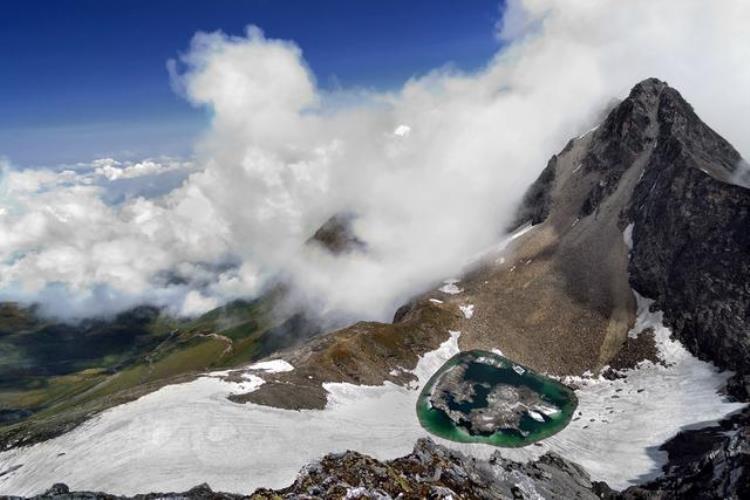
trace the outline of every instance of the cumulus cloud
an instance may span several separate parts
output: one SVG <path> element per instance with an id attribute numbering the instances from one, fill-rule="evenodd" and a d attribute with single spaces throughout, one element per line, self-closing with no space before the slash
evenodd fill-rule
<path id="1" fill-rule="evenodd" d="M 47 297 L 57 313 L 109 311 L 145 300 L 167 306 L 177 313 L 195 314 L 231 298 L 256 294 L 268 280 L 283 276 L 319 311 L 334 311 L 357 318 L 385 319 L 403 299 L 437 279 L 457 272 L 466 258 L 498 239 L 524 189 L 568 139 L 591 127 L 613 97 L 623 96 L 634 83 L 648 76 L 661 77 L 683 92 L 704 119 L 746 154 L 750 146 L 743 122 L 750 109 L 749 31 L 750 5 L 743 1 L 664 0 L 592 1 L 521 0 L 510 2 L 497 29 L 505 45 L 483 69 L 468 74 L 445 69 L 414 77 L 392 92 L 322 91 L 294 42 L 268 39 L 254 26 L 243 36 L 199 32 L 185 55 L 169 64 L 174 86 L 192 103 L 212 110 L 212 125 L 196 147 L 190 175 L 168 192 L 107 198 L 107 184 L 132 178 L 150 179 L 160 171 L 148 163 L 124 165 L 104 159 L 88 174 L 107 182 L 84 181 L 78 172 L 12 172 L 5 174 L 0 227 L 0 285 L 5 296 Z M 323 221 L 337 212 L 356 212 L 355 230 L 370 251 L 335 257 L 303 244 Z"/>

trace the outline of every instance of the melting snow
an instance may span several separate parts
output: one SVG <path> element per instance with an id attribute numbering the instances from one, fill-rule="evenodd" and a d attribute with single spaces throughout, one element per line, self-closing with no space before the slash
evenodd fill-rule
<path id="1" fill-rule="evenodd" d="M 578 136 L 577 139 L 580 139 L 597 130 L 599 126 L 600 125 L 597 125 L 581 135 Z"/>
<path id="2" fill-rule="evenodd" d="M 438 349 L 422 356 L 413 372 L 419 380 L 409 389 L 387 382 L 381 386 L 361 386 L 339 383 L 324 384 L 330 395 L 325 410 L 291 411 L 249 404 L 234 404 L 225 397 L 233 392 L 246 389 L 242 384 L 261 384 L 259 377 L 239 384 L 207 376 L 188 383 L 168 386 L 130 403 L 110 409 L 65 435 L 33 446 L 0 452 L 0 470 L 22 466 L 0 477 L 0 494 L 30 495 L 42 492 L 55 482 L 64 481 L 74 489 L 102 490 L 117 494 L 133 494 L 152 491 L 183 491 L 205 481 L 216 491 L 249 492 L 260 486 L 278 488 L 291 484 L 300 468 L 327 453 L 352 449 L 386 460 L 410 453 L 416 439 L 429 435 L 420 427 L 415 412 L 418 391 L 441 365 L 458 352 L 458 332 L 450 332 L 450 337 Z M 534 446 L 516 449 L 450 442 L 432 436 L 435 441 L 476 457 L 487 458 L 496 450 L 509 459 L 526 461 L 551 450 L 582 465 L 595 480 L 602 480 L 619 489 L 658 475 L 667 455 L 656 448 L 687 425 L 707 425 L 745 406 L 727 402 L 717 392 L 731 375 L 691 356 L 680 343 L 669 339 L 669 330 L 661 324 L 661 314 L 648 311 L 649 302 L 639 298 L 639 315 L 635 330 L 653 326 L 659 352 L 667 366 L 645 362 L 621 379 L 577 378 L 579 406 L 573 420 L 564 430 Z"/>
<path id="3" fill-rule="evenodd" d="M 486 249 L 479 252 L 466 261 L 466 265 L 472 264 L 488 256 L 500 254 L 508 247 L 511 242 L 519 238 L 536 227 L 531 224 L 531 222 L 527 222 L 499 242 Z M 501 257 L 501 263 L 505 263 L 505 258 Z"/>
<path id="4" fill-rule="evenodd" d="M 539 422 L 545 422 L 545 420 L 543 416 L 539 413 L 533 410 L 527 410 L 528 415 L 533 419 Z"/>
<path id="5" fill-rule="evenodd" d="M 590 377 L 568 378 L 566 382 L 574 382 L 581 387 L 575 392 L 580 402 L 573 421 L 559 433 L 541 442 L 542 446 L 516 450 L 506 449 L 500 450 L 502 455 L 512 459 L 528 459 L 552 450 L 583 466 L 595 480 L 602 480 L 619 489 L 644 481 L 659 475 L 667 456 L 656 448 L 684 427 L 698 425 L 709 425 L 746 405 L 728 402 L 717 392 L 732 374 L 728 372 L 719 372 L 714 365 L 696 359 L 678 342 L 670 339 L 670 331 L 662 323 L 662 314 L 648 311 L 651 301 L 637 296 L 639 310 L 637 321 L 633 330 L 636 334 L 648 327 L 654 328 L 659 355 L 666 365 L 642 362 L 637 369 L 627 371 L 625 378 L 614 380 Z"/>
<path id="6" fill-rule="evenodd" d="M 461 280 L 455 279 L 449 279 L 444 281 L 444 285 L 438 290 L 444 293 L 452 295 L 459 294 L 464 291 L 455 284 Z"/>
<path id="7" fill-rule="evenodd" d="M 442 304 L 445 303 L 441 300 L 433 298 L 430 298 L 429 301 L 438 304 Z"/>
<path id="8" fill-rule="evenodd" d="M 633 243 L 632 234 L 633 236 L 634 223 L 631 223 L 627 225 L 623 232 L 623 236 L 625 244 L 629 251 L 631 251 L 633 247 Z"/>
<path id="9" fill-rule="evenodd" d="M 216 376 L 206 376 L 188 383 L 167 386 L 133 402 L 114 407 L 66 434 L 34 446 L 0 452 L 0 470 L 6 470 L 23 463 L 18 470 L 0 477 L 0 493 L 30 494 L 43 492 L 55 482 L 64 481 L 73 489 L 101 490 L 119 494 L 159 491 L 182 491 L 206 481 L 217 491 L 247 492 L 262 486 L 280 488 L 291 484 L 302 467 L 327 453 L 357 450 L 382 459 L 390 459 L 410 453 L 417 438 L 428 436 L 417 421 L 415 409 L 419 389 L 458 349 L 458 332 L 450 332 L 450 336 L 437 350 L 424 354 L 413 372 L 419 380 L 409 389 L 387 382 L 381 386 L 363 386 L 339 383 L 324 384 L 330 394 L 326 410 L 291 411 L 250 404 L 236 404 L 227 399 L 228 394 L 253 387 L 223 380 Z M 256 388 L 263 382 L 255 377 Z"/>
<path id="10" fill-rule="evenodd" d="M 474 313 L 474 305 L 460 305 L 462 306 L 458 306 L 466 319 L 471 319 Z"/>
<path id="11" fill-rule="evenodd" d="M 520 227 L 509 236 L 508 241 L 512 241 L 522 236 L 528 232 L 533 228 L 533 225 L 529 222 Z"/>
<path id="12" fill-rule="evenodd" d="M 286 361 L 279 359 L 276 360 L 273 360 L 260 362 L 250 365 L 247 369 L 254 370 L 259 370 L 264 371 L 268 373 L 276 373 L 292 371 L 294 367 Z"/>

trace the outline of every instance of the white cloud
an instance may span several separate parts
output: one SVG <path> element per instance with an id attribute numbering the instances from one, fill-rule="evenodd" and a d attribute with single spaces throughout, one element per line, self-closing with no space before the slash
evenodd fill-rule
<path id="1" fill-rule="evenodd" d="M 220 305 L 218 301 L 215 297 L 207 297 L 197 290 L 191 290 L 186 295 L 180 313 L 186 316 L 192 316 L 206 312 Z"/>
<path id="2" fill-rule="evenodd" d="M 295 280 L 303 297 L 314 298 L 321 309 L 342 311 L 357 317 L 386 319 L 401 300 L 437 278 L 453 274 L 463 261 L 499 237 L 524 189 L 568 139 L 591 127 L 608 102 L 645 77 L 658 76 L 680 90 L 707 122 L 747 154 L 750 147 L 743 121 L 750 112 L 750 68 L 747 64 L 750 48 L 750 4 L 743 1 L 708 2 L 696 0 L 571 1 L 527 0 L 510 2 L 498 37 L 511 43 L 482 69 L 470 75 L 442 69 L 410 80 L 395 92 L 359 95 L 346 89 L 325 94 L 318 88 L 299 48 L 291 42 L 267 39 L 254 27 L 243 37 L 198 33 L 186 55 L 170 65 L 175 85 L 193 104 L 213 110 L 212 127 L 196 147 L 196 163 L 184 183 L 171 186 L 169 193 L 142 190 L 166 170 L 155 163 L 122 164 L 112 159 L 101 160 L 83 172 L 9 172 L 3 182 L 6 193 L 0 216 L 0 286 L 10 295 L 34 296 L 53 285 L 68 290 L 54 299 L 94 310 L 97 297 L 107 296 L 105 302 L 148 300 L 170 305 L 176 312 L 196 311 L 231 297 L 255 294 L 269 277 L 282 274 Z M 329 215 L 346 210 L 361 214 L 354 227 L 371 252 L 334 257 L 304 246 L 304 242 Z M 137 178 L 138 188 L 112 198 L 112 185 Z"/>
<path id="3" fill-rule="evenodd" d="M 166 172 L 182 169 L 187 169 L 191 166 L 189 163 L 172 160 L 166 161 L 158 161 L 150 159 L 134 163 L 123 163 L 111 158 L 105 158 L 92 161 L 95 176 L 101 176 L 110 181 L 121 179 L 129 179 L 138 177 L 154 175 Z"/>

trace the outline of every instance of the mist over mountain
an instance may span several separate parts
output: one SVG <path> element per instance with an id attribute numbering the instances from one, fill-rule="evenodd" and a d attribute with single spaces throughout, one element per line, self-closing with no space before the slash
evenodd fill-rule
<path id="1" fill-rule="evenodd" d="M 185 50 L 164 61 L 174 96 L 210 118 L 189 157 L 109 155 L 65 165 L 25 168 L 0 160 L 0 494 L 10 499 L 451 499 L 744 499 L 750 495 L 750 222 L 750 140 L 744 123 L 750 110 L 749 3 L 666 0 L 600 1 L 509 0 L 493 8 L 495 55 L 475 70 L 467 61 L 419 71 L 390 89 L 373 86 L 411 55 L 474 48 L 471 36 L 447 30 L 444 45 L 429 42 L 434 11 L 423 12 L 422 25 L 405 26 L 419 47 L 396 47 L 395 40 L 413 6 L 357 3 L 310 14 L 300 26 L 289 2 L 187 7 L 173 12 L 176 26 L 195 14 L 251 7 L 281 20 L 287 31 L 245 24 L 244 31 L 196 31 Z M 345 44 L 336 56 L 366 59 L 369 52 L 402 49 L 388 65 L 373 56 L 371 69 L 385 72 L 371 87 L 323 83 L 312 67 L 319 46 L 303 36 L 309 32 Z M 144 13 L 133 3 L 134 18 L 153 21 L 166 5 L 156 3 Z M 394 29 L 372 38 L 362 19 Z M 96 25 L 95 8 L 84 19 Z"/>
<path id="2" fill-rule="evenodd" d="M 96 498 L 125 498 L 138 492 L 186 490 L 200 477 L 229 494 L 217 494 L 207 485 L 162 496 L 200 498 L 254 491 L 253 498 L 429 497 L 502 498 L 679 498 L 693 494 L 709 498 L 743 498 L 747 485 L 748 323 L 745 277 L 750 255 L 745 239 L 750 190 L 730 183 L 738 168 L 739 153 L 697 116 L 678 91 L 653 77 L 638 83 L 595 129 L 566 143 L 528 190 L 516 212 L 523 224 L 507 240 L 475 258 L 463 274 L 419 295 L 400 307 L 392 323 L 359 322 L 335 331 L 311 333 L 279 347 L 265 361 L 207 373 L 190 382 L 169 386 L 102 414 L 89 423 L 30 438 L 43 441 L 32 448 L 17 446 L 45 427 L 19 427 L 5 454 L 7 487 L 26 494 L 39 493 L 61 475 L 74 478 L 75 489 L 104 489 L 112 493 L 71 492 L 67 485 L 55 485 L 46 496 L 87 495 Z M 441 374 L 464 353 L 495 368 L 513 359 L 511 372 L 552 375 L 575 390 L 573 410 L 559 433 L 518 449 L 483 445 L 438 434 L 414 417 L 415 388 L 432 398 L 436 390 L 445 396 L 436 407 L 460 414 L 456 399 L 475 405 L 479 387 L 460 383 L 471 367 L 449 378 Z M 308 243 L 334 255 L 367 251 L 349 232 L 352 215 L 331 218 Z M 532 395 L 505 390 L 485 396 L 501 416 L 506 404 L 537 422 L 553 422 L 558 411 L 543 397 L 532 410 L 524 406 Z M 166 460 L 184 471 L 179 477 L 161 474 Z M 495 414 L 484 410 L 472 420 L 486 427 Z M 62 472 L 51 465 L 59 458 L 51 450 L 63 450 Z M 419 439 L 410 454 L 407 447 L 425 433 L 430 430 L 435 440 Z M 529 435 L 522 423 L 513 431 L 520 440 Z M 228 334 L 209 334 L 226 339 L 229 351 L 236 345 Z M 104 444 L 86 438 L 90 434 L 106 436 Z M 195 326 L 177 324 L 173 335 Z M 304 434 L 304 448 L 290 445 Z M 104 455 L 116 458 L 112 464 L 100 463 Z M 154 312 L 136 320 L 147 325 Z M 305 324 L 291 322 L 292 332 Z M 428 389 L 435 379 L 441 388 Z"/>
<path id="3" fill-rule="evenodd" d="M 235 298 L 257 296 L 272 279 L 293 282 L 301 302 L 335 315 L 386 320 L 404 300 L 500 238 L 513 217 L 514 206 L 547 157 L 564 145 L 571 130 L 585 132 L 635 81 L 655 73 L 680 88 L 706 119 L 742 151 L 750 150 L 741 117 L 750 109 L 745 93 L 725 90 L 746 88 L 750 78 L 744 59 L 746 5 L 733 1 L 703 13 L 701 2 L 645 2 L 562 5 L 544 2 L 510 2 L 497 28 L 504 46 L 484 68 L 471 74 L 443 67 L 411 79 L 399 89 L 385 93 L 364 89 L 320 90 L 305 61 L 302 46 L 264 36 L 259 28 L 250 27 L 243 36 L 199 32 L 186 52 L 170 63 L 174 88 L 190 102 L 212 111 L 211 127 L 199 142 L 189 168 L 151 161 L 116 167 L 116 160 L 50 170 L 19 170 L 4 166 L 1 236 L 3 299 L 42 303 L 46 313 L 66 318 L 113 313 L 144 303 L 167 307 L 173 314 L 194 316 Z M 371 249 L 367 254 L 329 255 L 313 251 L 303 243 L 333 214 L 356 211 L 355 234 Z M 180 275 L 178 282 L 161 278 Z"/>

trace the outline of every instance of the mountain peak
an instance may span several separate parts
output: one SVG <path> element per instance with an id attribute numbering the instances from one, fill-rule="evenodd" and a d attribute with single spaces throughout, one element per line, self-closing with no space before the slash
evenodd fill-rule
<path id="1" fill-rule="evenodd" d="M 658 97 L 664 89 L 670 88 L 667 82 L 665 82 L 654 77 L 645 79 L 635 85 L 631 90 L 628 98 L 636 99 L 640 99 L 644 97 Z"/>
<path id="2" fill-rule="evenodd" d="M 635 85 L 628 96 L 618 107 L 625 108 L 642 116 L 641 120 L 644 124 L 647 116 L 654 126 L 650 132 L 656 134 L 653 138 L 658 138 L 658 143 L 671 142 L 675 147 L 678 143 L 683 154 L 691 157 L 691 164 L 720 181 L 731 183 L 733 174 L 741 161 L 741 155 L 727 141 L 701 120 L 692 107 L 677 90 L 657 78 L 648 78 Z M 616 109 L 608 118 L 620 118 L 626 115 L 621 109 L 619 114 Z M 653 137 L 644 137 L 646 143 Z"/>
<path id="3" fill-rule="evenodd" d="M 750 190 L 735 183 L 736 172 L 742 160 L 738 152 L 699 117 L 679 92 L 661 80 L 650 78 L 635 85 L 627 98 L 614 107 L 596 131 L 573 140 L 560 154 L 553 156 L 546 168 L 529 190 L 519 211 L 517 223 L 543 224 L 555 232 L 561 253 L 568 249 L 573 258 L 589 247 L 606 247 L 608 253 L 622 257 L 609 272 L 613 278 L 622 274 L 622 263 L 626 262 L 630 286 L 643 296 L 654 300 L 655 307 L 664 312 L 664 321 L 694 354 L 713 361 L 723 368 L 750 371 L 750 338 L 746 334 L 750 321 L 750 295 L 744 279 L 750 272 L 750 241 L 746 233 L 750 224 Z M 597 262 L 599 275 L 610 257 L 603 252 L 589 257 L 589 262 Z M 582 289 L 580 276 L 574 276 L 572 289 Z M 623 233 L 630 247 L 623 252 Z"/>

